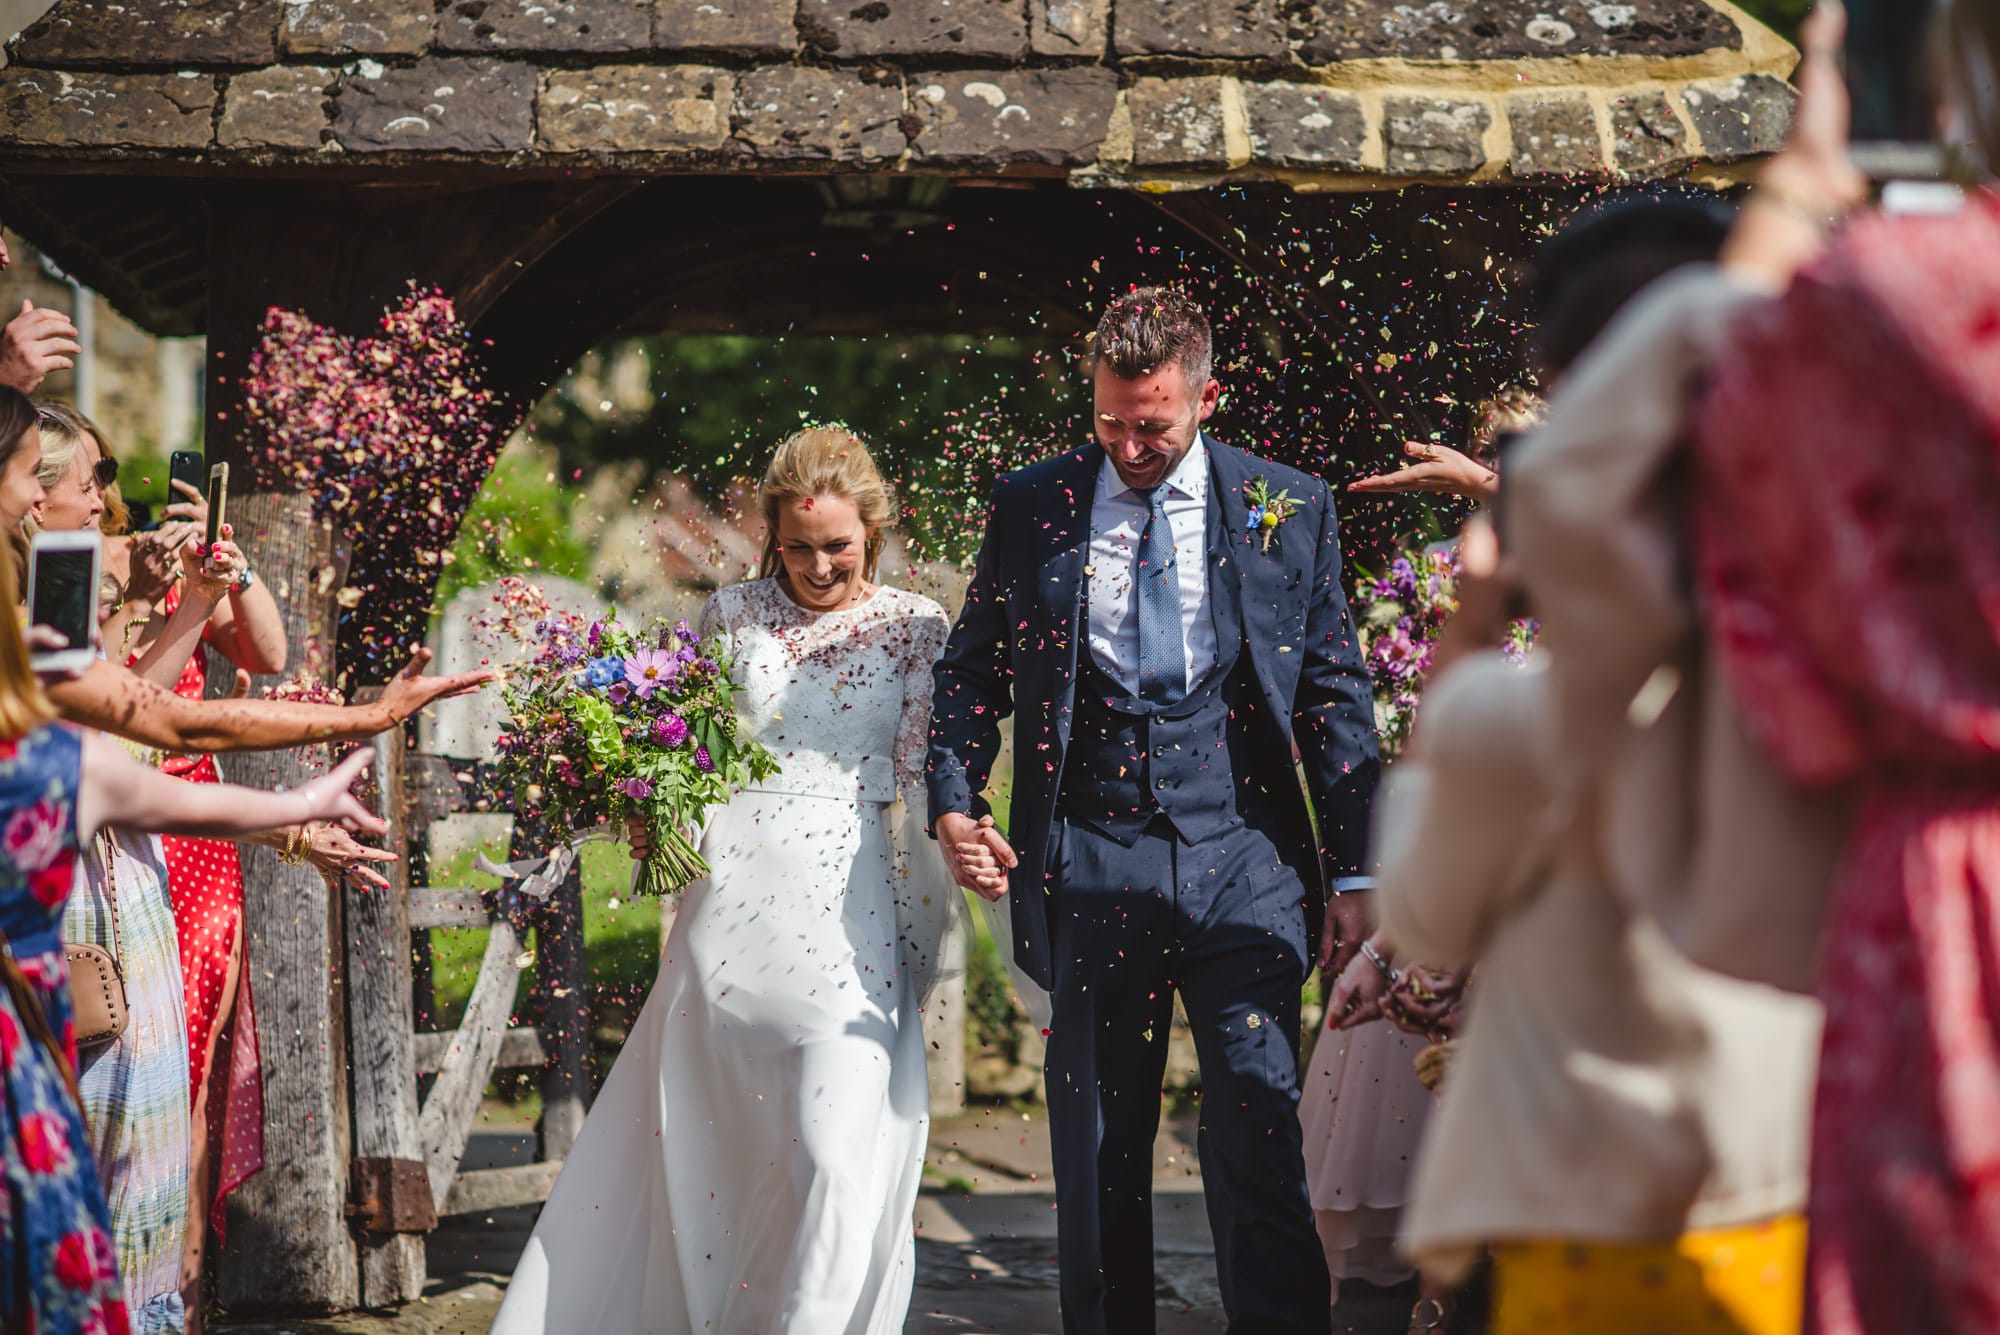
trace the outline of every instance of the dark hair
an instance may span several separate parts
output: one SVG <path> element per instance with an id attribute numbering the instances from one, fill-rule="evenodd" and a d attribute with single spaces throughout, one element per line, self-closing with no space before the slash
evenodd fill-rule
<path id="1" fill-rule="evenodd" d="M 1537 324 L 1530 346 L 1530 360 L 1539 377 L 1546 379 L 1566 371 L 1632 298 L 1661 276 L 1685 264 L 1714 261 L 1733 223 L 1733 209 L 1712 196 L 1649 191 L 1611 196 L 1572 219 L 1541 247 L 1534 263 L 1532 295 Z"/>
<path id="2" fill-rule="evenodd" d="M 0 469 L 4 469 L 11 461 L 28 431 L 39 424 L 39 411 L 29 398 L 12 387 L 0 385 Z"/>
<path id="3" fill-rule="evenodd" d="M 1200 389 L 1211 378 L 1213 363 L 1211 328 L 1202 308 L 1182 291 L 1165 287 L 1137 287 L 1109 304 L 1093 333 L 1090 352 L 1093 367 L 1106 363 L 1120 379 L 1133 379 L 1174 364 L 1182 370 L 1191 388 Z"/>

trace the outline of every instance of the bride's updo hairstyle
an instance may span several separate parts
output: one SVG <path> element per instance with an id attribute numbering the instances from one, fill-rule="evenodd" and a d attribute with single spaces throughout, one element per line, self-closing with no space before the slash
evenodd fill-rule
<path id="1" fill-rule="evenodd" d="M 783 570 L 778 533 L 778 514 L 783 503 L 840 495 L 856 507 L 866 532 L 863 578 L 875 583 L 879 559 L 895 514 L 895 499 L 863 441 L 849 430 L 840 426 L 819 426 L 802 429 L 781 442 L 758 489 L 758 503 L 767 528 L 758 576 L 769 579 Z"/>

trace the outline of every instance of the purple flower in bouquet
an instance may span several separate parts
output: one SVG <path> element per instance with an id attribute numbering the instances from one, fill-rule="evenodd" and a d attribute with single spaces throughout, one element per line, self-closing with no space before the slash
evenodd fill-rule
<path id="1" fill-rule="evenodd" d="M 682 646 L 693 646 L 699 643 L 699 636 L 686 620 L 682 619 L 675 626 L 673 630 L 673 636 Z"/>
<path id="2" fill-rule="evenodd" d="M 606 692 L 607 697 L 613 705 L 622 706 L 632 697 L 633 692 L 626 682 L 622 680 L 613 683 Z"/>
<path id="3" fill-rule="evenodd" d="M 675 655 L 661 649 L 642 649 L 625 663 L 626 680 L 641 698 L 649 698 L 656 689 L 669 685 L 680 675 L 681 667 Z"/>
<path id="4" fill-rule="evenodd" d="M 633 799 L 643 799 L 651 796 L 653 789 L 651 782 L 642 777 L 634 776 L 621 781 L 618 788 L 627 797 Z"/>
<path id="5" fill-rule="evenodd" d="M 1417 597 L 1418 585 L 1416 572 L 1411 562 L 1406 557 L 1398 557 L 1391 565 L 1385 582 L 1395 598 L 1405 602 L 1413 601 Z"/>
<path id="6" fill-rule="evenodd" d="M 703 746 L 697 748 L 695 759 L 697 769 L 704 773 L 712 773 L 715 767 L 707 747 Z"/>
<path id="7" fill-rule="evenodd" d="M 685 720 L 677 714 L 670 714 L 656 721 L 654 728 L 654 738 L 661 744 L 671 748 L 677 748 L 687 739 L 689 728 Z"/>

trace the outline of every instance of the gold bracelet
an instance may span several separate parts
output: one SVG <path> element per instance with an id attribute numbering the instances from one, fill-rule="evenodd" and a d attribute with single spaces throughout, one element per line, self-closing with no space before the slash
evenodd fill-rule
<path id="1" fill-rule="evenodd" d="M 295 828 L 288 836 L 285 848 L 279 851 L 280 860 L 287 865 L 298 867 L 308 865 L 311 848 L 311 823 L 309 822 Z"/>

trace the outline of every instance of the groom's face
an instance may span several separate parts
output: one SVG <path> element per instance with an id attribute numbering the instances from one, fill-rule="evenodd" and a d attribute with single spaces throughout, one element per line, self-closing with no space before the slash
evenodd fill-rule
<path id="1" fill-rule="evenodd" d="M 1220 393 L 1219 383 L 1212 378 L 1199 388 L 1190 385 L 1180 366 L 1168 365 L 1131 378 L 1119 377 L 1107 362 L 1099 362 L 1094 371 L 1094 408 L 1096 436 L 1111 458 L 1116 471 L 1127 486 L 1146 491 L 1162 482 L 1191 448 L 1204 421 L 1214 412 Z"/>

